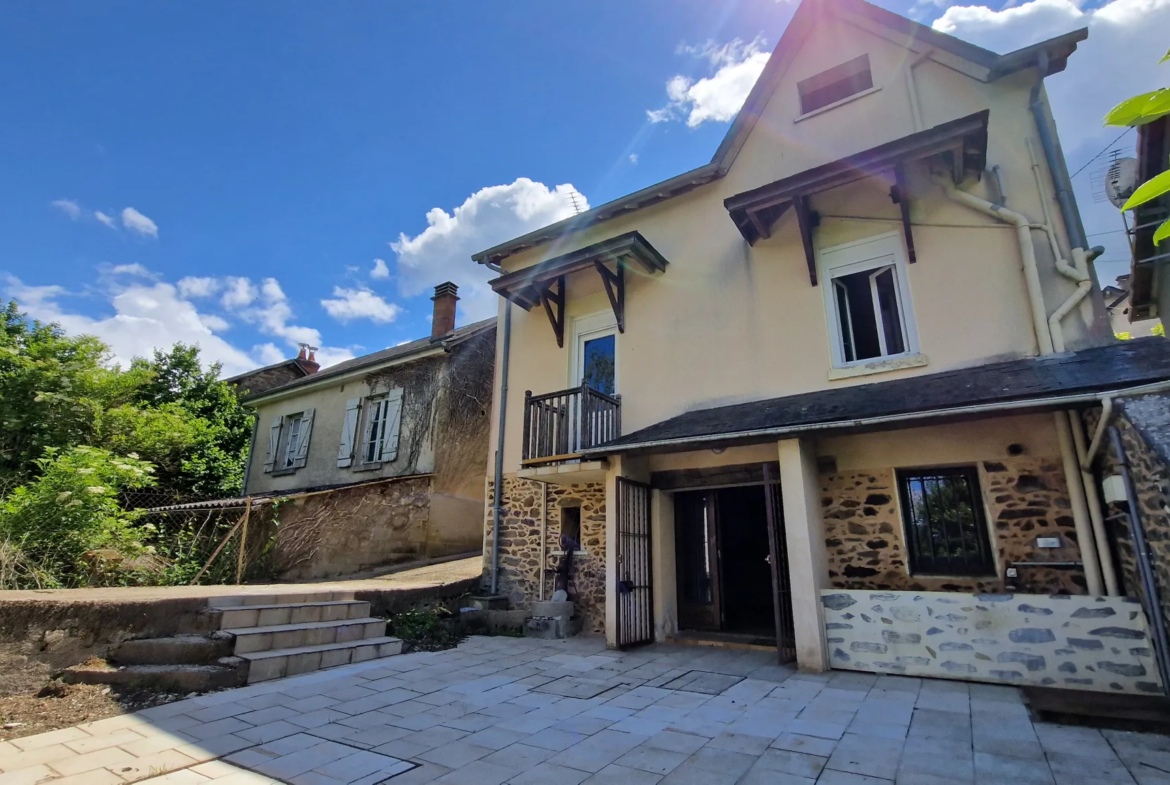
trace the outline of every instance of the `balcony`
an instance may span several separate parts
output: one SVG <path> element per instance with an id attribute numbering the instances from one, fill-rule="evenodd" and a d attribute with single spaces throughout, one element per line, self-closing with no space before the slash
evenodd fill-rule
<path id="1" fill-rule="evenodd" d="M 620 396 L 610 396 L 584 384 L 576 388 L 538 395 L 528 390 L 525 395 L 522 466 L 529 467 L 579 459 L 581 451 L 601 445 L 620 436 Z"/>

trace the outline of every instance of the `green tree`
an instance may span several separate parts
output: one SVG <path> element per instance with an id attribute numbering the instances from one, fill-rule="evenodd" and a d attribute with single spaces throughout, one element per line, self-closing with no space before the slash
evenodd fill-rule
<path id="1" fill-rule="evenodd" d="M 153 485 L 152 466 L 134 457 L 120 457 L 102 449 L 81 446 L 62 451 L 49 447 L 37 462 L 39 476 L 9 494 L 0 506 L 0 542 L 18 551 L 44 575 L 46 583 L 62 586 L 86 585 L 93 582 L 93 562 L 86 559 L 97 550 L 110 550 L 125 559 L 131 559 L 147 550 L 142 541 L 145 533 L 133 525 L 137 514 L 123 510 L 118 500 L 123 491 Z"/>
<path id="2" fill-rule="evenodd" d="M 205 497 L 236 495 L 241 492 L 244 470 L 252 433 L 253 415 L 239 403 L 234 387 L 219 378 L 220 366 L 215 363 L 205 371 L 200 364 L 198 347 L 177 343 L 167 353 L 156 349 L 151 360 L 137 359 L 132 363 L 131 372 L 142 372 L 148 380 L 136 388 L 135 403 L 150 410 L 187 416 L 194 425 L 190 432 L 191 442 L 177 471 L 160 465 L 160 483 L 183 493 Z"/>
<path id="3" fill-rule="evenodd" d="M 1160 89 L 1130 98 L 1114 107 L 1107 115 L 1104 121 L 1106 125 L 1121 126 L 1142 126 L 1170 114 L 1170 87 Z M 1170 192 L 1170 168 L 1139 186 L 1122 207 L 1123 211 L 1136 208 Z M 1153 238 L 1154 245 L 1158 245 L 1170 236 L 1170 220 L 1166 220 L 1156 231 Z M 1170 58 L 1170 50 L 1158 63 L 1166 63 Z"/>

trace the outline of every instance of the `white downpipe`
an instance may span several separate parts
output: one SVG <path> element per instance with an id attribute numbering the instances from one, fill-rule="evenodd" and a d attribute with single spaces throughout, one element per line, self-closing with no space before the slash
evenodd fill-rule
<path id="1" fill-rule="evenodd" d="M 1071 410 L 1066 412 L 1075 446 L 1095 541 L 1106 591 L 1109 596 L 1121 596 L 1120 585 L 1111 559 L 1103 556 L 1111 551 L 1105 525 L 1103 506 L 1093 475 L 1086 445 L 1084 425 L 1080 413 Z"/>
<path id="2" fill-rule="evenodd" d="M 916 67 L 930 57 L 932 50 L 928 49 L 907 63 L 905 74 L 913 124 L 915 132 L 924 130 L 924 123 L 921 111 L 918 93 L 913 71 Z"/>
<path id="3" fill-rule="evenodd" d="M 1049 239 L 1053 254 L 1057 271 L 1064 276 L 1076 283 L 1076 290 L 1047 318 L 1055 352 L 1064 352 L 1066 348 L 1061 323 L 1064 317 L 1076 307 L 1089 294 L 1092 285 L 1088 270 L 1088 263 L 1083 248 L 1071 248 L 1072 264 L 1063 258 L 1054 230 L 1052 217 L 1043 183 L 1040 167 L 1030 137 L 1026 142 L 1032 169 L 1043 211 L 1044 219 L 1043 227 Z"/>
<path id="4" fill-rule="evenodd" d="M 538 573 L 539 585 L 539 600 L 543 602 L 545 598 L 545 591 L 547 548 L 547 483 L 541 482 L 541 505 L 540 538 L 541 543 Z"/>
<path id="5" fill-rule="evenodd" d="M 1102 410 L 1098 424 L 1088 449 L 1086 457 L 1086 463 L 1090 464 L 1094 461 L 1099 450 L 1103 442 L 1108 425 L 1112 418 L 1114 405 L 1112 397 L 1107 396 L 1101 399 Z"/>
<path id="6" fill-rule="evenodd" d="M 1041 355 L 1054 354 L 1053 332 L 1046 312 L 1031 233 L 1033 223 L 1023 215 L 960 190 L 947 177 L 934 177 L 935 182 L 939 184 L 950 199 L 1015 226 L 1023 263 L 1026 286 L 1034 328 Z M 1054 420 L 1084 570 L 1088 592 L 1092 595 L 1101 596 L 1104 590 L 1100 561 L 1079 462 L 1069 417 L 1066 412 L 1055 412 Z"/>
<path id="7" fill-rule="evenodd" d="M 1053 354 L 1053 349 L 1034 249 L 1031 238 L 1031 222 L 1023 215 L 960 190 L 947 177 L 933 177 L 934 181 L 941 186 L 950 199 L 1016 227 L 1024 271 L 1034 330 L 1041 355 Z"/>

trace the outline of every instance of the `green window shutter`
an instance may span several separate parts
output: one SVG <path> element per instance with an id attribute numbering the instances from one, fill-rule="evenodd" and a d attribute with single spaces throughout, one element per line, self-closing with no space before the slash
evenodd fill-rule
<path id="1" fill-rule="evenodd" d="M 337 459 L 337 468 L 346 468 L 352 466 L 361 405 L 361 398 L 349 399 L 347 404 Z"/>
<path id="2" fill-rule="evenodd" d="M 269 442 L 264 465 L 264 472 L 268 473 L 273 471 L 275 462 L 277 458 L 281 432 L 283 421 L 283 417 L 279 415 L 273 418 L 270 428 Z"/>
<path id="3" fill-rule="evenodd" d="M 403 389 L 396 389 L 389 392 L 387 396 L 386 427 L 380 458 L 381 462 L 391 462 L 395 460 L 397 455 L 402 413 Z"/>

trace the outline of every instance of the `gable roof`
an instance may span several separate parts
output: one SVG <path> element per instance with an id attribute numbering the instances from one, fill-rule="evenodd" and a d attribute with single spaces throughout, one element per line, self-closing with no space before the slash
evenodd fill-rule
<path id="1" fill-rule="evenodd" d="M 493 317 L 458 328 L 445 336 L 438 338 L 427 337 L 341 362 L 323 369 L 314 374 L 244 398 L 243 402 L 250 405 L 262 400 L 291 392 L 340 378 L 353 373 L 372 370 L 378 366 L 392 363 L 396 364 L 441 351 L 448 351 L 455 346 L 481 333 L 495 328 L 497 318 Z"/>
<path id="2" fill-rule="evenodd" d="M 709 163 L 571 217 L 474 254 L 471 259 L 481 264 L 497 264 L 512 255 L 547 243 L 611 219 L 686 193 L 722 177 L 728 172 L 806 36 L 822 14 L 830 14 L 863 28 L 901 42 L 908 37 L 912 51 L 923 53 L 938 50 L 972 66 L 963 72 L 981 81 L 990 82 L 1024 69 L 1047 62 L 1046 76 L 1062 71 L 1078 43 L 1089 36 L 1086 27 L 1004 55 L 1000 55 L 891 12 L 863 0 L 802 0 L 749 94 Z"/>
<path id="3" fill-rule="evenodd" d="M 972 416 L 971 407 L 997 406 L 1007 412 L 1038 411 L 1094 402 L 1098 396 L 1170 380 L 1170 340 L 1152 337 L 1117 342 L 1079 351 L 993 363 L 969 368 L 804 393 L 759 401 L 691 411 L 622 436 L 606 444 L 582 452 L 587 457 L 659 449 L 699 448 L 724 443 L 774 440 L 786 434 L 803 434 L 899 422 Z"/>

